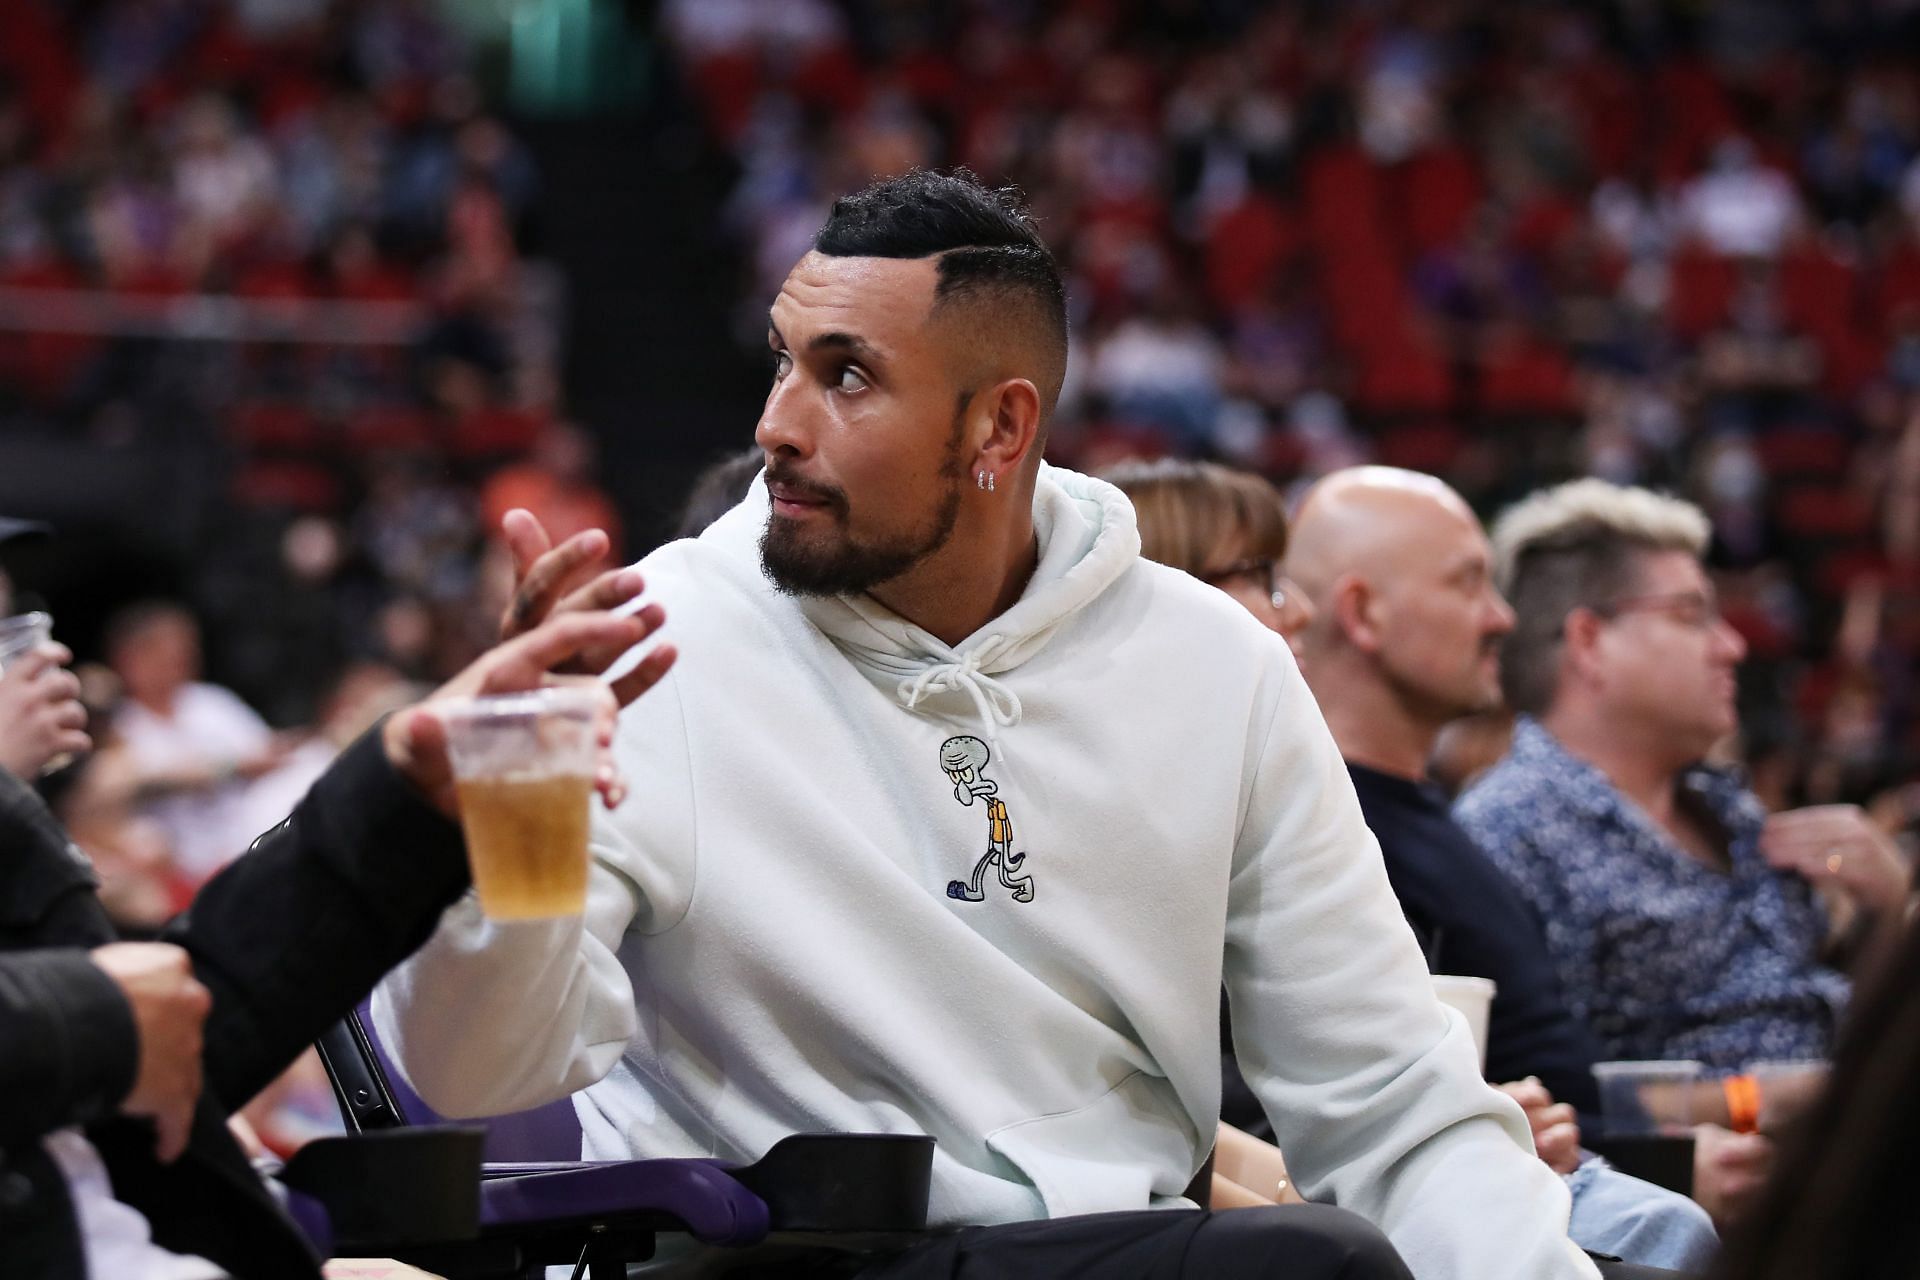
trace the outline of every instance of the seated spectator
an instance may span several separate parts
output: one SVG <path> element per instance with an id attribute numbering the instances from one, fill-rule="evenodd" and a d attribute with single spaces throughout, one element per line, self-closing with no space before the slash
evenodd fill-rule
<path id="1" fill-rule="evenodd" d="M 283 754 L 267 724 L 232 691 L 200 681 L 200 628 L 185 607 L 156 600 L 127 607 L 108 624 L 105 640 L 106 657 L 123 684 L 123 699 L 113 718 L 113 729 L 137 772 L 136 789 L 145 799 L 140 808 L 163 826 L 180 872 L 194 883 L 204 880 L 241 849 L 254 833 L 236 826 L 246 782 L 270 771 Z"/>
<path id="2" fill-rule="evenodd" d="M 756 435 L 768 464 L 746 499 L 696 539 L 671 543 L 641 562 L 690 642 L 666 696 L 623 720 L 617 739 L 647 817 L 599 826 L 585 923 L 505 931 L 459 906 L 424 950 L 379 988 L 373 1018 L 421 1095 L 446 1114 L 487 1114 L 574 1093 L 590 1155 L 746 1155 L 795 1130 L 871 1126 L 936 1135 L 930 1221 L 950 1228 L 861 1274 L 1405 1276 L 1408 1270 L 1533 1280 L 1596 1273 L 1566 1235 L 1566 1186 L 1533 1157 L 1524 1115 L 1477 1077 L 1468 1030 L 1439 1007 L 1327 736 L 1282 641 L 1192 578 L 1142 560 L 1131 507 L 1111 485 L 1040 464 L 1066 357 L 1065 289 L 1017 193 L 917 170 L 842 200 L 771 306 L 774 379 Z M 1217 991 L 1224 978 L 1238 1014 L 1236 1045 L 1307 1197 L 1339 1204 L 1177 1213 L 1212 1141 L 1218 1108 Z M 540 616 L 542 563 L 526 567 L 522 615 Z"/>
<path id="3" fill-rule="evenodd" d="M 696 537 L 723 514 L 737 505 L 746 495 L 753 481 L 764 468 L 764 454 L 755 446 L 722 458 L 703 469 L 690 487 L 675 534 L 679 538 Z"/>
<path id="4" fill-rule="evenodd" d="M 72 857 L 65 834 L 24 782 L 0 772 L 0 1171 L 9 1192 L 0 1212 L 8 1275 L 30 1280 L 167 1276 L 168 1280 L 320 1276 L 310 1247 L 244 1158 L 225 1121 L 428 934 L 435 917 L 468 886 L 443 731 L 430 708 L 443 698 L 533 688 L 556 665 L 586 647 L 637 643 L 661 621 L 657 611 L 621 620 L 601 614 L 566 617 L 492 651 L 418 707 L 399 713 L 344 754 L 291 817 L 205 886 L 158 943 L 116 943 L 84 864 Z M 635 698 L 663 669 L 657 658 L 614 686 L 617 697 Z M 620 783 L 609 769 L 598 779 L 604 799 L 618 801 Z"/>
<path id="5" fill-rule="evenodd" d="M 1850 984 L 1826 959 L 1830 940 L 1820 890 L 1852 894 L 1866 919 L 1887 919 L 1907 901 L 1906 876 L 1890 843 L 1857 809 L 1835 806 L 1769 817 L 1736 776 L 1701 762 L 1736 727 L 1734 674 L 1745 644 L 1723 620 L 1701 560 L 1710 527 L 1697 507 L 1645 491 L 1587 479 L 1538 494 L 1504 514 L 1494 530 L 1500 582 L 1518 617 L 1500 662 L 1503 691 L 1518 717 L 1511 752 L 1458 801 L 1455 817 L 1541 918 L 1561 991 L 1609 1059 L 1692 1058 L 1727 1072 L 1756 1060 L 1825 1057 Z"/>
<path id="6" fill-rule="evenodd" d="M 1108 475 L 1132 500 L 1141 522 L 1143 553 L 1221 586 L 1294 644 L 1353 778 L 1368 825 L 1380 839 L 1390 880 L 1435 970 L 1491 978 L 1502 987 L 1489 1033 L 1492 1078 L 1526 1110 L 1540 1157 L 1569 1180 L 1573 1209 L 1569 1235 L 1584 1247 L 1651 1265 L 1693 1270 L 1710 1260 L 1717 1239 L 1701 1211 L 1680 1197 L 1582 1159 L 1573 1111 L 1516 1063 L 1525 1047 L 1571 1041 L 1555 1065 L 1591 1099 L 1585 1034 L 1559 1004 L 1536 924 L 1513 892 L 1447 821 L 1443 802 L 1423 797 L 1428 815 L 1411 812 L 1393 783 L 1417 794 L 1425 754 L 1449 710 L 1498 702 L 1498 687 L 1489 646 L 1512 620 L 1491 585 L 1483 538 L 1465 502 L 1431 478 L 1376 467 L 1338 473 L 1311 491 L 1290 546 L 1282 496 L 1261 478 L 1205 463 L 1169 461 L 1117 467 Z M 1238 561 L 1205 550 L 1243 551 L 1250 543 L 1298 567 L 1306 582 L 1278 578 L 1272 595 L 1242 591 L 1207 566 Z M 1236 1068 L 1229 1063 L 1222 1118 L 1229 1124 L 1261 1124 Z M 1338 651 L 1356 609 L 1371 630 L 1365 662 Z M 1450 581 L 1471 572 L 1478 554 L 1481 583 Z M 1389 773 L 1356 763 L 1356 757 L 1378 761 Z"/>
<path id="7" fill-rule="evenodd" d="M 1177 569 L 1225 591 L 1267 627 L 1284 637 L 1297 653 L 1298 636 L 1312 616 L 1309 599 L 1281 574 L 1280 565 L 1288 543 L 1288 528 L 1282 497 L 1265 479 L 1216 464 L 1171 459 L 1148 463 L 1124 463 L 1105 474 L 1132 502 L 1140 530 L 1142 556 Z"/>
<path id="8" fill-rule="evenodd" d="M 241 830 L 265 831 L 287 815 L 338 755 L 382 717 L 419 694 L 393 667 L 371 661 L 352 664 L 332 681 L 320 703 L 320 716 L 311 733 L 284 754 L 274 768 L 249 783 L 238 805 L 236 821 Z"/>
<path id="9" fill-rule="evenodd" d="M 485 528 L 498 529 L 507 511 L 518 507 L 530 511 L 558 542 L 591 528 L 606 533 L 611 546 L 605 557 L 609 565 L 623 558 L 621 523 L 613 502 L 595 480 L 596 450 L 592 437 L 575 424 L 554 421 L 543 428 L 530 459 L 498 470 L 481 489 L 480 502 Z"/>
<path id="10" fill-rule="evenodd" d="M 1704 1214 L 1684 1198 L 1619 1174 L 1580 1150 L 1580 1112 L 1593 1117 L 1599 1104 L 1590 1068 L 1601 1056 L 1590 1032 L 1568 1011 L 1537 919 L 1529 905 L 1449 818 L 1445 796 L 1426 779 L 1427 762 L 1446 723 L 1499 706 L 1498 649 L 1514 618 L 1492 582 L 1491 554 L 1477 518 L 1457 493 L 1432 477 L 1390 468 L 1366 467 L 1335 473 L 1310 490 L 1300 508 L 1286 565 L 1312 603 L 1302 641 L 1303 670 L 1344 758 L 1403 909 L 1435 972 L 1489 978 L 1497 985 L 1488 1023 L 1487 1073 L 1526 1108 L 1541 1157 L 1570 1180 L 1574 1206 L 1570 1234 L 1587 1248 L 1688 1271 L 1710 1262 L 1717 1240 Z M 1696 1181 L 1710 1203 L 1718 1204 L 1722 1147 L 1701 1143 Z M 1737 1146 L 1765 1146 L 1764 1139 L 1729 1137 Z"/>

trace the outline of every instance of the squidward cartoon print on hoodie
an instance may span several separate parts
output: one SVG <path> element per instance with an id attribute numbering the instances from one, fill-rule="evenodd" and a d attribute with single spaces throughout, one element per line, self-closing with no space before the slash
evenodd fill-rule
<path id="1" fill-rule="evenodd" d="M 953 880 L 947 886 L 948 897 L 974 903 L 984 899 L 984 878 L 989 864 L 997 866 L 999 882 L 1011 891 L 1012 900 L 1024 903 L 1034 900 L 1033 877 L 1012 875 L 1024 864 L 1026 854 L 1012 852 L 1013 827 L 1005 804 L 998 796 L 997 784 L 983 775 L 991 754 L 987 744 L 976 737 L 963 735 L 949 738 L 940 746 L 940 765 L 954 784 L 954 797 L 960 804 L 971 807 L 976 799 L 984 801 L 988 822 L 988 849 L 975 865 L 969 881 Z"/>

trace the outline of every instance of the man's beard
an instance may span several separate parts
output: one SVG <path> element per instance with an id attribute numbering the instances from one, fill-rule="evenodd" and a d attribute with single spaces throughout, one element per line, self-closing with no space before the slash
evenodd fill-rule
<path id="1" fill-rule="evenodd" d="M 760 542 L 763 572 L 780 592 L 794 596 L 825 596 L 862 593 L 903 574 L 946 545 L 956 525 L 961 499 L 958 438 L 954 440 L 938 474 L 946 483 L 937 508 L 923 528 L 873 543 L 859 543 L 844 534 L 847 504 L 843 491 L 802 482 L 781 473 L 776 462 L 768 467 L 767 482 L 783 482 L 826 502 L 839 528 L 808 536 L 802 533 L 800 523 L 770 512 Z"/>

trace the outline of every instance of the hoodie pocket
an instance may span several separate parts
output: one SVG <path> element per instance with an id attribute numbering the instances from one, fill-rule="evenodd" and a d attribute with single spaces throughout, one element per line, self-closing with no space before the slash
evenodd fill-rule
<path id="1" fill-rule="evenodd" d="M 1071 1110 L 1018 1121 L 988 1133 L 986 1146 L 1016 1166 L 1042 1197 L 1049 1217 L 1153 1207 L 1180 1197 L 1199 1161 L 1191 1126 L 1166 1081 L 1136 1070 L 1090 1103 Z"/>

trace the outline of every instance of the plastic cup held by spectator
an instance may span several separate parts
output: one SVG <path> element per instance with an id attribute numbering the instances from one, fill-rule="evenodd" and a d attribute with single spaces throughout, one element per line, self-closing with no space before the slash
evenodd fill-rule
<path id="1" fill-rule="evenodd" d="M 1457 1010 L 1465 1017 L 1472 1032 L 1483 1072 L 1487 1058 L 1490 1008 L 1497 989 L 1493 980 L 1480 977 L 1449 975 L 1432 975 L 1432 981 L 1436 995 L 1442 1003 Z"/>
<path id="2" fill-rule="evenodd" d="M 51 644 L 52 617 L 49 613 L 36 611 L 0 618 L 0 672 L 4 672 L 10 664 L 34 650 Z"/>
<path id="3" fill-rule="evenodd" d="M 1607 1136 L 1629 1136 L 1659 1134 L 1685 1134 L 1694 1124 L 1694 1090 L 1704 1067 L 1696 1060 L 1665 1060 L 1661 1061 L 1620 1061 L 1595 1063 L 1591 1068 L 1599 1089 L 1603 1125 Z"/>
<path id="4" fill-rule="evenodd" d="M 1748 1063 L 1744 1072 L 1757 1083 L 1759 1093 L 1758 1128 L 1761 1133 L 1774 1134 L 1806 1114 L 1817 1100 L 1825 1086 L 1829 1072 L 1829 1064 L 1822 1059 L 1803 1060 L 1765 1060 Z"/>
<path id="5" fill-rule="evenodd" d="M 579 915 L 583 911 L 589 866 L 588 829 L 596 750 L 594 723 L 598 700 L 595 690 L 583 687 L 552 687 L 524 693 L 464 700 L 442 710 L 475 887 L 484 913 L 493 920 L 527 920 Z"/>
<path id="6" fill-rule="evenodd" d="M 53 620 L 50 614 L 41 610 L 0 618 L 0 675 L 21 658 L 37 649 L 49 646 L 53 643 L 51 632 Z M 40 770 L 43 775 L 53 773 L 73 762 L 74 755 L 62 753 L 46 761 Z"/>

